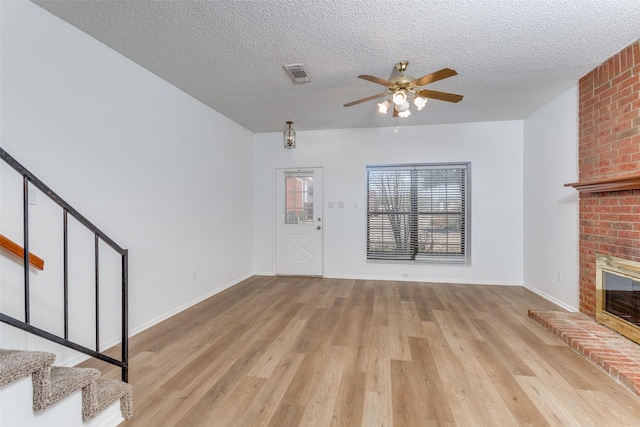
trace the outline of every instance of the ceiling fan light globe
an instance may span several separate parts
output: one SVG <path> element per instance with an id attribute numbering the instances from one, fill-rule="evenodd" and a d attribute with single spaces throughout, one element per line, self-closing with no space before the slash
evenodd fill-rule
<path id="1" fill-rule="evenodd" d="M 397 105 L 402 105 L 406 100 L 407 96 L 404 90 L 398 90 L 400 91 L 396 91 L 393 95 L 393 102 Z"/>
<path id="2" fill-rule="evenodd" d="M 388 100 L 384 100 L 386 101 L 377 104 L 379 112 L 383 114 L 386 114 L 391 104 Z"/>
<path id="3" fill-rule="evenodd" d="M 414 99 L 414 104 L 416 107 L 419 112 L 422 108 L 424 108 L 427 102 L 427 99 L 419 96 Z"/>
<path id="4" fill-rule="evenodd" d="M 410 106 L 409 102 L 407 101 L 406 101 L 400 105 L 398 105 L 395 107 L 399 114 L 400 113 L 401 113 L 409 110 Z"/>

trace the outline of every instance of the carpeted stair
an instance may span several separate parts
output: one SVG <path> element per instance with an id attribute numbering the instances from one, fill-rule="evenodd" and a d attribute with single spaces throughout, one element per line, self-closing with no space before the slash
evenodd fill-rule
<path id="1" fill-rule="evenodd" d="M 40 411 L 45 409 L 65 397 L 78 390 L 82 389 L 82 419 L 86 421 L 91 419 L 114 402 L 119 399 L 122 416 L 126 419 L 132 418 L 132 387 L 128 384 L 121 381 L 100 378 L 100 371 L 90 368 L 60 367 L 52 365 L 55 359 L 55 355 L 51 353 L 35 351 L 9 350 L 0 349 L 0 387 L 12 381 L 31 375 L 33 384 L 33 411 Z"/>

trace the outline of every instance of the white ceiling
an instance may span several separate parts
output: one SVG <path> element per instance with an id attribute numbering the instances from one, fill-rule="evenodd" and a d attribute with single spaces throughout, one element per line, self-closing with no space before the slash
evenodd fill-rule
<path id="1" fill-rule="evenodd" d="M 406 125 L 522 119 L 576 84 L 578 79 L 640 36 L 640 0 L 366 0 L 303 0 L 117 1 L 33 1 L 36 3 L 253 132 L 279 131 L 289 119 L 297 130 L 394 126 L 394 117 L 377 113 L 376 100 L 346 108 L 342 104 L 386 91 L 384 87 L 356 78 L 362 73 L 388 79 L 395 62 L 409 60 L 408 74 L 417 78 L 445 67 L 456 69 L 459 75 L 429 85 L 425 88 L 465 95 L 458 105 L 432 99 L 425 109 L 399 121 Z M 290 63 L 305 63 L 312 82 L 294 85 L 282 67 Z"/>

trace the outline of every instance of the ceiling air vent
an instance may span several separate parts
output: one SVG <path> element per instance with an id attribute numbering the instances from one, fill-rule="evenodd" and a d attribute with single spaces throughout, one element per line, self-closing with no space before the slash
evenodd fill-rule
<path id="1" fill-rule="evenodd" d="M 298 83 L 309 82 L 311 81 L 309 76 L 305 68 L 304 64 L 289 64 L 283 66 L 294 83 Z"/>

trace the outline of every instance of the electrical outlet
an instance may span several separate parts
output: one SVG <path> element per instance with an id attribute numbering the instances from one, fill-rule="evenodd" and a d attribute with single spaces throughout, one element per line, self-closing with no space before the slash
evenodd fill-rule
<path id="1" fill-rule="evenodd" d="M 562 272 L 557 272 L 557 281 L 561 282 L 563 281 L 563 277 Z"/>
<path id="2" fill-rule="evenodd" d="M 408 278 L 409 277 L 409 273 L 402 273 L 402 277 L 404 278 Z"/>
<path id="3" fill-rule="evenodd" d="M 197 273 L 195 272 L 193 272 L 192 277 L 192 281 L 195 282 L 196 282 L 197 278 Z"/>

